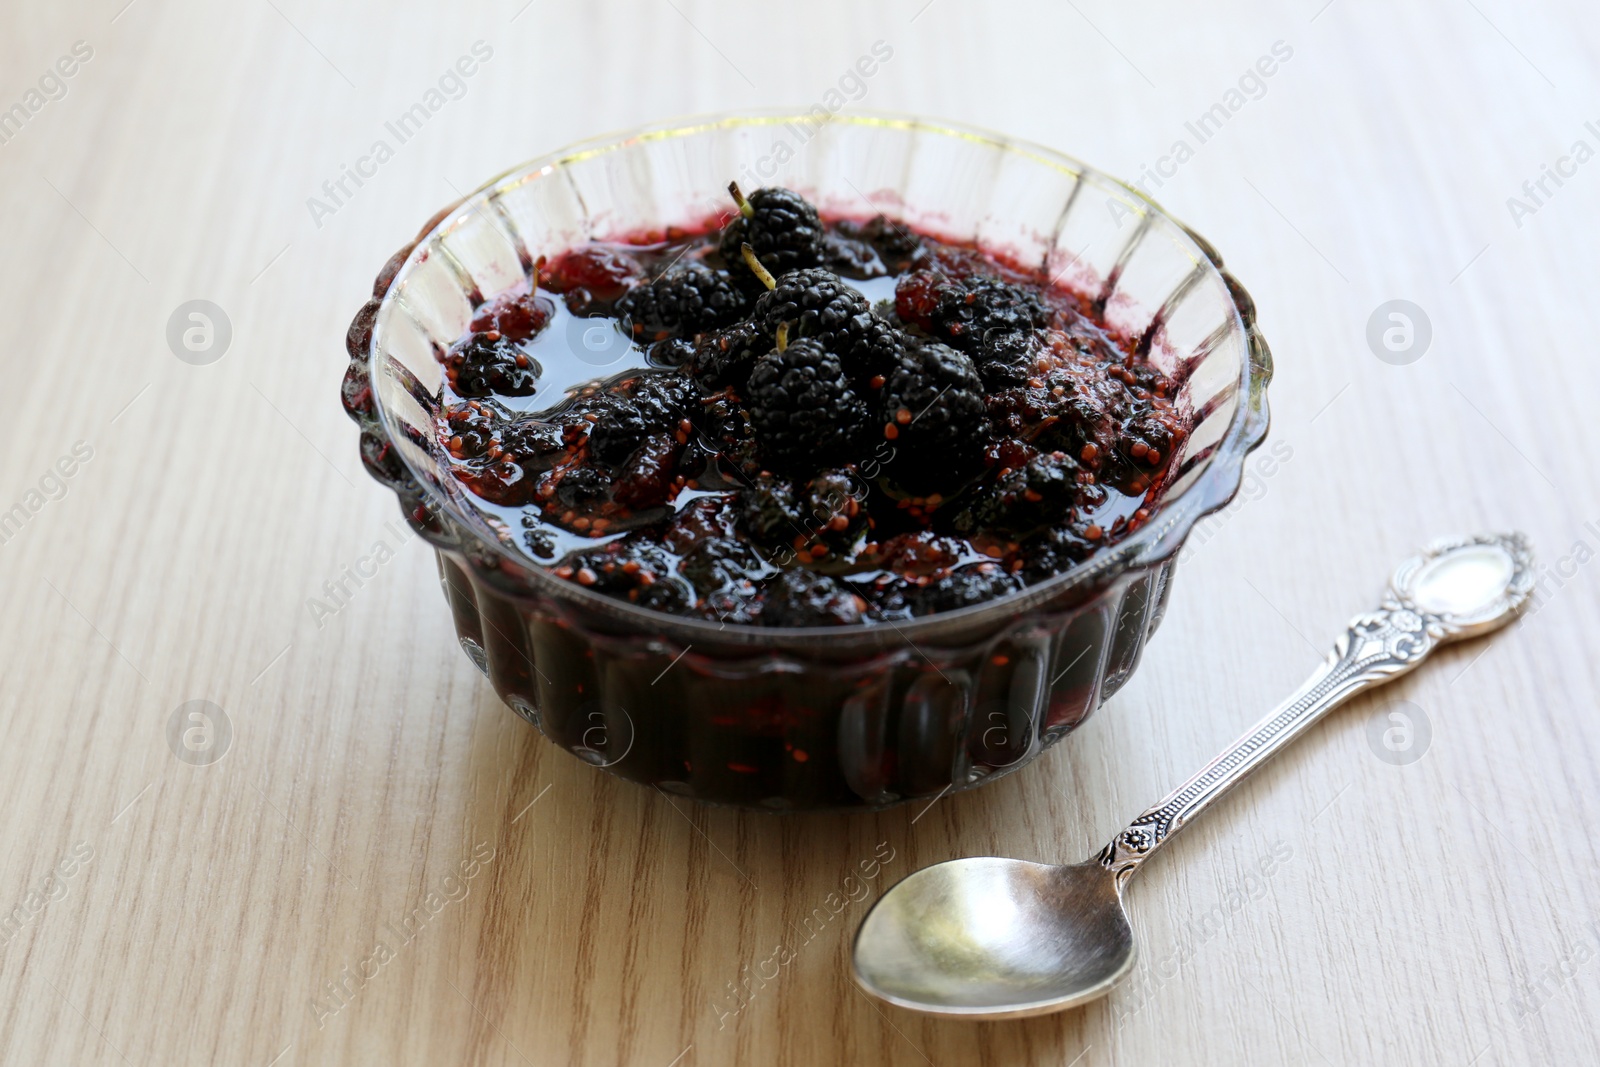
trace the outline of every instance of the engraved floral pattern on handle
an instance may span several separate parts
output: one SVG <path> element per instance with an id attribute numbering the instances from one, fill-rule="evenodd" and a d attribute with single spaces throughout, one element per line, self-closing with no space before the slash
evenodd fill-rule
<path id="1" fill-rule="evenodd" d="M 1194 815 L 1326 713 L 1359 692 L 1410 671 L 1440 645 L 1502 624 L 1522 609 L 1532 588 L 1532 557 L 1525 539 L 1518 533 L 1443 540 L 1432 544 L 1422 555 L 1407 561 L 1397 570 L 1379 610 L 1354 617 L 1326 660 L 1295 694 L 1216 760 L 1155 806 L 1142 813 L 1098 853 L 1094 861 L 1114 873 L 1119 892 L 1142 862 Z M 1424 610 L 1416 601 L 1416 583 L 1428 565 L 1449 553 L 1488 545 L 1503 551 L 1512 569 L 1501 594 L 1478 609 L 1461 615 Z"/>

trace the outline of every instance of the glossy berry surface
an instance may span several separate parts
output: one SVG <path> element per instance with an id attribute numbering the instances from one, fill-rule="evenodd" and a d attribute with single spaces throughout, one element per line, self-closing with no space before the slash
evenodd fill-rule
<path id="1" fill-rule="evenodd" d="M 749 217 L 742 214 L 733 219 L 719 237 L 719 250 L 735 276 L 744 284 L 760 288 L 741 258 L 741 246 L 748 243 L 765 268 L 775 274 L 817 266 L 822 260 L 824 228 L 816 209 L 796 193 L 783 188 L 761 188 L 748 196 Z"/>
<path id="2" fill-rule="evenodd" d="M 725 275 L 698 263 L 673 266 L 651 282 L 633 288 L 618 301 L 616 309 L 631 322 L 634 335 L 648 341 L 671 337 L 691 336 L 707 329 L 732 321 L 744 307 L 744 296 L 734 288 Z"/>
<path id="3" fill-rule="evenodd" d="M 761 611 L 761 624 L 772 626 L 815 626 L 848 625 L 861 622 L 867 609 L 864 599 L 845 585 L 826 575 L 797 568 L 784 571 L 774 584 Z"/>
<path id="4" fill-rule="evenodd" d="M 791 469 L 813 462 L 849 457 L 855 451 L 870 416 L 866 403 L 856 394 L 839 358 L 818 340 L 802 339 L 763 356 L 753 365 L 745 391 L 758 442 L 775 463 Z"/>
<path id="5" fill-rule="evenodd" d="M 885 218 L 828 220 L 788 189 L 760 189 L 722 226 L 662 230 L 574 247 L 540 261 L 535 277 L 475 308 L 468 331 L 443 353 L 439 443 L 459 479 L 504 528 L 509 542 L 579 589 L 645 608 L 727 624 L 802 627 L 887 623 L 979 606 L 1078 567 L 1151 518 L 1191 422 L 1176 400 L 1181 384 L 1099 317 L 1092 300 L 974 245 L 947 241 Z M 747 244 L 763 268 L 754 271 L 742 253 Z"/>
<path id="6" fill-rule="evenodd" d="M 775 336 L 780 325 L 789 324 L 792 338 L 815 338 L 835 348 L 858 317 L 867 315 L 871 309 L 867 299 L 833 272 L 819 268 L 793 271 L 776 276 L 774 288 L 762 294 L 756 302 L 753 317 L 756 324 L 770 336 Z"/>
<path id="7" fill-rule="evenodd" d="M 994 331 L 1016 332 L 1042 328 L 1050 323 L 1051 309 L 1036 291 L 992 275 L 951 277 L 936 270 L 921 270 L 907 276 L 897 285 L 896 308 L 902 319 L 965 351 L 975 351 L 984 339 Z"/>
<path id="8" fill-rule="evenodd" d="M 541 370 L 539 364 L 514 341 L 494 330 L 473 334 L 453 347 L 445 362 L 445 370 L 451 386 L 462 397 L 484 398 L 497 395 L 516 397 L 528 395 L 536 391 Z"/>
<path id="9" fill-rule="evenodd" d="M 981 458 L 988 422 L 984 386 L 968 356 L 936 341 L 911 346 L 887 378 L 881 393 L 879 407 L 881 434 L 901 451 L 899 468 L 915 474 L 915 480 L 924 485 L 935 484 L 952 469 L 965 470 Z"/>
<path id="10" fill-rule="evenodd" d="M 691 371 L 700 383 L 711 390 L 729 386 L 741 387 L 747 382 L 755 361 L 773 347 L 772 338 L 755 322 L 747 320 L 704 334 L 694 346 L 690 360 Z"/>

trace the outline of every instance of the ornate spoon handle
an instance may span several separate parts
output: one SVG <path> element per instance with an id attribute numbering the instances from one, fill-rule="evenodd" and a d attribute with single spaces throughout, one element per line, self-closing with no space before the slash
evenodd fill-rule
<path id="1" fill-rule="evenodd" d="M 1299 689 L 1216 759 L 1158 803 L 1138 816 L 1097 855 L 1096 862 L 1114 872 L 1119 892 L 1149 855 L 1206 807 L 1299 736 L 1326 713 L 1361 692 L 1406 674 L 1442 644 L 1492 631 L 1513 619 L 1526 603 L 1534 578 L 1531 554 L 1524 536 L 1515 533 L 1440 540 L 1396 570 L 1380 609 L 1354 618 L 1327 658 Z"/>

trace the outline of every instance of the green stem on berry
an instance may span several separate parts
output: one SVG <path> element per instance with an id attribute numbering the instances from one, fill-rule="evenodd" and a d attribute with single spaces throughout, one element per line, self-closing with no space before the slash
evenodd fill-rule
<path id="1" fill-rule="evenodd" d="M 779 326 L 776 332 L 776 347 L 779 352 L 785 352 L 788 346 L 789 322 L 783 322 Z"/>
<path id="2" fill-rule="evenodd" d="M 760 261 L 751 245 L 747 242 L 741 245 L 741 251 L 742 257 L 749 268 L 762 282 L 769 291 L 776 287 L 776 280 L 770 272 Z"/>
<path id="3" fill-rule="evenodd" d="M 728 187 L 729 192 L 736 203 L 742 216 L 748 219 L 754 216 L 754 209 L 740 189 L 737 182 L 733 180 Z"/>

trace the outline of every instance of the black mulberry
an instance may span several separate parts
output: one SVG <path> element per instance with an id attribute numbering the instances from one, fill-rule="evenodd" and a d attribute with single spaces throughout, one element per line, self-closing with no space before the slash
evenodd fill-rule
<path id="1" fill-rule="evenodd" d="M 698 411 L 691 414 L 692 427 L 696 432 L 690 436 L 683 466 L 685 475 L 698 480 L 702 489 L 737 489 L 747 484 L 747 477 L 760 467 L 754 458 L 755 446 L 754 435 L 746 409 L 728 393 L 721 392 L 702 400 Z"/>
<path id="2" fill-rule="evenodd" d="M 983 384 L 968 356 L 940 343 L 928 343 L 909 348 L 884 385 L 880 401 L 884 437 L 894 442 L 897 452 L 896 472 L 916 483 L 930 484 L 971 467 L 982 455 L 988 428 Z"/>
<path id="3" fill-rule="evenodd" d="M 810 541 L 826 546 L 832 552 L 843 554 L 860 541 L 868 527 L 866 506 L 867 488 L 848 468 L 822 471 L 808 483 L 804 491 L 805 525 Z"/>
<path id="4" fill-rule="evenodd" d="M 790 338 L 815 338 L 834 348 L 842 333 L 850 329 L 858 316 L 870 315 L 871 307 L 866 297 L 830 271 L 814 268 L 788 272 L 777 277 L 775 288 L 761 295 L 755 304 L 754 321 L 769 337 L 774 335 L 781 324 L 790 323 Z"/>
<path id="5" fill-rule="evenodd" d="M 805 533 L 805 522 L 794 485 L 787 480 L 770 474 L 763 474 L 756 477 L 749 487 L 740 494 L 742 519 L 745 528 L 756 541 L 771 546 L 791 543 L 796 536 L 803 537 Z"/>
<path id="6" fill-rule="evenodd" d="M 765 626 L 803 627 L 810 626 L 849 625 L 861 622 L 866 605 L 862 598 L 841 583 L 827 576 L 796 568 L 784 572 L 770 587 L 758 621 Z"/>
<path id="7" fill-rule="evenodd" d="M 668 338 L 650 344 L 646 352 L 646 360 L 651 366 L 661 368 L 675 368 L 692 363 L 695 347 L 693 343 L 684 338 Z"/>
<path id="8" fill-rule="evenodd" d="M 589 456 L 600 463 L 613 466 L 623 463 L 643 441 L 650 431 L 645 418 L 634 404 L 627 400 L 619 397 L 599 411 L 588 434 Z"/>
<path id="9" fill-rule="evenodd" d="M 668 370 L 648 370 L 623 380 L 604 391 L 580 397 L 568 412 L 581 417 L 568 424 L 580 431 L 586 426 L 590 457 L 603 464 L 615 466 L 624 463 L 648 435 L 674 437 L 683 431 L 683 419 L 700 408 L 698 395 L 692 383 L 681 373 Z"/>
<path id="10" fill-rule="evenodd" d="M 1067 571 L 1090 557 L 1098 546 L 1085 535 L 1089 525 L 1081 521 L 1045 530 L 1026 541 L 1020 550 L 1019 557 L 1023 564 L 1022 575 L 1030 584 Z"/>
<path id="11" fill-rule="evenodd" d="M 744 311 L 745 299 L 725 275 L 698 262 L 672 266 L 656 279 L 632 289 L 617 302 L 617 312 L 631 322 L 633 334 L 642 340 L 653 341 L 675 336 L 689 337 L 732 321 Z"/>
<path id="12" fill-rule="evenodd" d="M 575 466 L 566 468 L 556 474 L 554 496 L 556 501 L 565 508 L 580 511 L 594 510 L 611 499 L 612 479 L 606 472 L 591 466 Z"/>
<path id="13" fill-rule="evenodd" d="M 824 237 L 823 263 L 828 269 L 842 276 L 860 280 L 882 277 L 888 274 L 888 270 L 873 245 L 867 241 L 836 232 L 830 232 Z"/>
<path id="14" fill-rule="evenodd" d="M 1037 360 L 1045 345 L 1038 331 L 995 329 L 986 332 L 973 352 L 973 360 L 980 376 L 988 389 L 995 392 L 1025 384 L 1037 374 Z"/>
<path id="15" fill-rule="evenodd" d="M 713 537 L 699 543 L 685 555 L 679 569 L 681 574 L 694 588 L 699 597 L 701 610 L 707 615 L 724 621 L 750 623 L 760 602 L 758 580 L 773 572 L 744 541 L 726 537 Z"/>
<path id="16" fill-rule="evenodd" d="M 654 432 L 673 433 L 681 429 L 681 421 L 699 407 L 700 397 L 692 381 L 680 372 L 668 370 L 648 370 L 624 381 L 622 389 L 644 415 Z"/>
<path id="17" fill-rule="evenodd" d="M 568 454 L 565 444 L 563 428 L 557 424 L 523 416 L 510 423 L 501 434 L 501 447 L 507 456 L 529 473 L 541 473 L 550 469 Z"/>
<path id="18" fill-rule="evenodd" d="M 776 465 L 790 467 L 815 466 L 833 459 L 853 458 L 870 418 L 867 406 L 854 391 L 839 359 L 818 341 L 809 339 L 792 342 L 784 351 L 772 351 L 757 361 L 751 372 L 747 392 L 751 418 L 763 454 Z"/>
<path id="19" fill-rule="evenodd" d="M 839 223 L 837 228 L 842 235 L 870 243 L 887 269 L 898 274 L 909 270 L 914 262 L 926 258 L 926 250 L 921 238 L 904 227 L 882 215 L 878 215 L 864 223 L 845 221 Z"/>
<path id="20" fill-rule="evenodd" d="M 694 602 L 693 590 L 687 582 L 674 573 L 672 557 L 658 545 L 635 535 L 597 547 L 568 554 L 553 570 L 557 576 L 601 593 L 657 610 L 682 612 Z"/>
<path id="21" fill-rule="evenodd" d="M 1023 538 L 1046 525 L 1060 522 L 1072 513 L 1079 497 L 1078 464 L 1063 452 L 1037 455 L 1022 467 L 1007 472 L 981 493 L 971 506 L 957 516 L 953 524 L 958 531 L 969 535 L 989 530 Z"/>
<path id="22" fill-rule="evenodd" d="M 816 209 L 799 194 L 783 188 L 761 188 L 742 200 L 736 185 L 730 187 L 742 211 L 722 231 L 718 248 L 733 278 L 754 293 L 762 287 L 744 262 L 741 252 L 742 244 L 749 243 L 762 264 L 773 274 L 817 266 L 822 260 L 824 228 Z"/>
<path id="23" fill-rule="evenodd" d="M 1046 327 L 1052 321 L 1050 308 L 1039 295 L 991 275 L 978 275 L 956 279 L 931 270 L 919 270 L 903 276 L 896 288 L 896 308 L 902 320 L 920 327 L 937 338 L 968 352 L 975 352 L 990 330 L 1024 331 Z"/>
<path id="24" fill-rule="evenodd" d="M 447 436 L 445 440 L 447 448 L 456 460 L 471 460 L 483 457 L 490 449 L 501 429 L 501 419 L 493 407 L 470 401 L 464 404 L 444 408 Z"/>
<path id="25" fill-rule="evenodd" d="M 907 600 L 913 614 L 919 616 L 960 609 L 989 601 L 1022 588 L 1022 581 L 995 563 L 979 563 L 960 568 L 950 574 L 908 591 Z"/>
<path id="26" fill-rule="evenodd" d="M 676 480 L 676 462 L 684 447 L 675 437 L 662 434 L 651 434 L 618 469 L 613 489 L 613 497 L 617 503 L 636 512 L 655 508 L 668 502 L 675 496 L 679 486 Z"/>
<path id="27" fill-rule="evenodd" d="M 835 348 L 859 389 L 866 393 L 880 389 L 904 356 L 910 339 L 897 327 L 874 314 L 857 315 L 839 334 Z"/>
<path id="28" fill-rule="evenodd" d="M 939 299 L 931 317 L 931 332 L 959 347 L 974 351 L 990 330 L 1019 331 L 1049 325 L 1050 312 L 1043 300 L 1036 294 L 992 276 L 977 276 L 946 284 L 938 290 Z"/>
<path id="29" fill-rule="evenodd" d="M 692 501 L 676 512 L 661 534 L 661 542 L 675 553 L 683 557 L 700 544 L 713 538 L 736 538 L 739 515 L 733 499 L 727 497 L 707 496 Z"/>
<path id="30" fill-rule="evenodd" d="M 872 379 L 889 375 L 905 349 L 905 334 L 872 312 L 868 299 L 829 270 L 813 269 L 792 272 L 777 278 L 775 287 L 757 300 L 754 311 L 754 322 L 769 338 L 775 336 L 780 326 L 789 324 L 789 338 L 815 338 L 838 355 L 858 389 L 872 389 L 882 385 Z"/>
<path id="31" fill-rule="evenodd" d="M 772 348 L 772 339 L 752 321 L 742 321 L 731 326 L 706 333 L 696 343 L 689 366 L 697 380 L 708 389 L 718 389 L 731 386 L 737 389 L 743 387 L 756 360 Z"/>
<path id="32" fill-rule="evenodd" d="M 516 344 L 495 330 L 473 334 L 452 348 L 445 361 L 445 371 L 451 386 L 458 395 L 470 398 L 482 398 L 494 395 L 509 396 L 527 396 L 535 392 L 542 369 L 536 360 L 520 350 Z"/>

